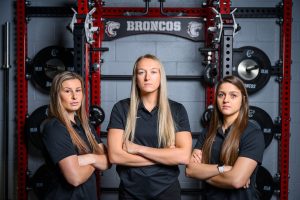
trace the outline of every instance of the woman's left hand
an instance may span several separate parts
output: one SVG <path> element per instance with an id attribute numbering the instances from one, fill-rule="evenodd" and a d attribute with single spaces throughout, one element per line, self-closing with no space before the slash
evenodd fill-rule
<path id="1" fill-rule="evenodd" d="M 198 149 L 194 149 L 192 153 L 191 160 L 190 158 L 190 163 L 202 163 L 202 151 Z"/>

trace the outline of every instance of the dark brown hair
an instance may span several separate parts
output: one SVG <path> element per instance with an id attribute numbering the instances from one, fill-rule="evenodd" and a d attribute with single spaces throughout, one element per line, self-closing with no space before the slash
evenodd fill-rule
<path id="1" fill-rule="evenodd" d="M 238 117 L 236 119 L 231 126 L 230 131 L 222 146 L 220 157 L 220 164 L 230 165 L 233 166 L 238 156 L 238 153 L 241 135 L 247 126 L 248 122 L 248 114 L 249 108 L 247 91 L 242 80 L 235 76 L 226 76 L 219 82 L 217 86 L 215 91 L 214 102 L 214 108 L 211 120 L 209 126 L 205 141 L 202 149 L 203 153 L 203 163 L 209 163 L 211 156 L 211 151 L 213 143 L 215 139 L 218 128 L 222 126 L 223 120 L 223 115 L 219 110 L 217 104 L 217 95 L 219 91 L 220 86 L 224 83 L 228 83 L 232 84 L 238 88 L 241 92 L 242 97 L 242 101 Z"/>

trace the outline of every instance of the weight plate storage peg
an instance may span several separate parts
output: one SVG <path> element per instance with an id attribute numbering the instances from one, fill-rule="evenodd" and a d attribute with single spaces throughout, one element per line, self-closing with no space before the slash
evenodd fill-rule
<path id="1" fill-rule="evenodd" d="M 58 46 L 48 46 L 37 53 L 33 60 L 29 65 L 28 71 L 31 76 L 34 85 L 43 92 L 48 93 L 50 90 L 51 84 L 54 77 L 57 74 L 64 71 L 74 71 L 73 60 L 73 53 L 68 49 Z"/>
<path id="2" fill-rule="evenodd" d="M 246 46 L 236 49 L 234 49 L 233 54 L 233 63 L 232 74 L 241 78 L 244 82 L 246 87 L 249 94 L 253 94 L 263 88 L 268 82 L 270 78 L 271 72 L 271 63 L 267 55 L 261 50 L 255 47 L 250 46 Z"/>
<path id="3" fill-rule="evenodd" d="M 274 134 L 274 129 L 273 131 L 274 125 L 273 121 L 272 119 L 267 112 L 260 108 L 255 106 L 250 106 L 249 109 L 249 120 L 251 121 L 261 129 L 264 135 L 265 144 L 265 148 L 267 148 L 270 144 L 273 138 Z"/>
<path id="4" fill-rule="evenodd" d="M 32 144 L 37 148 L 42 151 L 44 147 L 43 147 L 41 135 L 42 128 L 43 122 L 48 116 L 48 105 L 44 105 L 34 110 L 27 120 L 26 124 L 27 132 L 26 130 L 27 134 L 28 142 Z"/>

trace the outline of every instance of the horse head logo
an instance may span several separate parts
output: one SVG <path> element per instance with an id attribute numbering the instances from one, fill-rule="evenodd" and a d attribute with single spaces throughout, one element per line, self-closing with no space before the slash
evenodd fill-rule
<path id="1" fill-rule="evenodd" d="M 255 114 L 255 110 L 251 109 L 249 109 L 248 117 L 252 118 Z"/>
<path id="2" fill-rule="evenodd" d="M 249 49 L 248 51 L 247 49 L 246 56 L 250 58 L 251 57 L 252 57 L 255 52 L 254 51 L 254 50 Z"/>
<path id="3" fill-rule="evenodd" d="M 120 28 L 120 24 L 119 22 L 109 21 L 106 23 L 105 32 L 109 37 L 115 37 L 117 34 L 116 30 Z"/>
<path id="4" fill-rule="evenodd" d="M 195 38 L 193 37 L 197 37 L 199 36 L 199 32 L 202 28 L 203 26 L 202 24 L 198 22 L 193 21 L 188 23 L 188 28 L 187 33 L 190 35 L 188 36 Z"/>

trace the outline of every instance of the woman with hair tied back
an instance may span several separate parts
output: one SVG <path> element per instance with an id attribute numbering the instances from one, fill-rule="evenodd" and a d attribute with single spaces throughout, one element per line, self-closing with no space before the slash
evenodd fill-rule
<path id="1" fill-rule="evenodd" d="M 187 113 L 183 105 L 167 98 L 167 84 L 165 72 L 162 63 L 153 55 L 147 54 L 138 58 L 134 65 L 130 98 L 119 101 L 113 107 L 108 128 L 108 151 L 110 162 L 117 165 L 116 168 L 120 178 L 119 195 L 119 200 L 164 200 L 169 199 L 176 200 L 180 199 L 180 187 L 178 179 L 179 171 L 178 164 L 188 164 L 192 149 L 192 141 Z"/>
<path id="2" fill-rule="evenodd" d="M 205 199 L 210 200 L 249 200 L 260 199 L 255 187 L 257 168 L 261 164 L 265 145 L 263 134 L 259 127 L 248 120 L 248 111 L 249 109 L 247 92 L 242 81 L 238 78 L 234 76 L 226 76 L 217 84 L 214 100 L 214 110 L 208 128 L 203 131 L 200 135 L 195 146 L 189 163 L 186 167 L 186 176 L 198 179 L 205 181 Z"/>
<path id="3" fill-rule="evenodd" d="M 84 85 L 82 77 L 73 72 L 65 71 L 55 76 L 52 83 L 50 94 L 50 105 L 48 111 L 48 119 L 44 123 L 42 139 L 45 149 L 45 159 L 51 170 L 53 182 L 45 195 L 45 199 L 70 200 L 84 199 L 97 200 L 97 187 L 95 170 L 104 170 L 110 167 L 105 147 L 101 142 L 93 127 L 89 123 L 85 104 Z"/>

